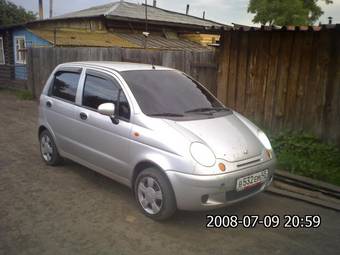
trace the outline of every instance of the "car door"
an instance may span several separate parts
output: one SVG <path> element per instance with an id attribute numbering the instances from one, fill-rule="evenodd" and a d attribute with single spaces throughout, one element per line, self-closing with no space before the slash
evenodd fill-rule
<path id="1" fill-rule="evenodd" d="M 131 125 L 130 120 L 130 108 L 129 103 L 118 81 L 111 74 L 101 71 L 93 69 L 86 69 L 86 74 L 80 97 L 80 106 L 76 108 L 77 130 L 76 138 L 79 145 L 78 156 L 83 160 L 95 167 L 113 174 L 121 178 L 127 179 L 129 175 L 128 171 L 130 138 Z M 113 103 L 116 107 L 116 119 L 119 121 L 114 121 L 108 116 L 100 114 L 97 110 L 98 106 L 103 103 Z"/>
<path id="2" fill-rule="evenodd" d="M 77 146 L 74 141 L 74 134 L 76 133 L 75 110 L 77 108 L 75 105 L 77 90 L 79 86 L 82 68 L 74 67 L 65 67 L 56 71 L 52 80 L 47 96 L 42 103 L 45 110 L 46 118 L 49 125 L 55 136 L 57 146 L 61 154 L 68 154 L 75 150 Z"/>

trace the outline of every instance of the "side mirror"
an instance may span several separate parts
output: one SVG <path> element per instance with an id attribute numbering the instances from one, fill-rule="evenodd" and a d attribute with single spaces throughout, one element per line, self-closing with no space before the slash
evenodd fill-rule
<path id="1" fill-rule="evenodd" d="M 100 114 L 108 116 L 114 118 L 115 112 L 115 105 L 112 103 L 102 103 L 104 104 L 100 104 L 97 109 Z"/>

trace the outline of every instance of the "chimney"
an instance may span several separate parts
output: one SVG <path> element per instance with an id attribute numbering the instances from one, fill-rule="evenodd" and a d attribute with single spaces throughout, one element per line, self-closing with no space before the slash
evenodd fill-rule
<path id="1" fill-rule="evenodd" d="M 328 17 L 329 23 L 330 24 L 332 24 L 332 20 L 333 18 L 332 17 Z"/>
<path id="2" fill-rule="evenodd" d="M 53 16 L 53 0 L 50 0 L 49 3 L 49 18 L 52 18 Z"/>
<path id="3" fill-rule="evenodd" d="M 43 0 L 39 0 L 39 19 L 42 20 L 43 18 Z"/>
<path id="4" fill-rule="evenodd" d="M 187 4 L 186 9 L 186 15 L 188 15 L 189 14 L 189 10 L 190 6 L 191 5 Z"/>
<path id="5" fill-rule="evenodd" d="M 205 19 L 205 11 L 203 11 L 203 19 Z"/>
<path id="6" fill-rule="evenodd" d="M 155 0 L 153 0 L 153 7 L 156 7 L 157 3 L 157 1 Z"/>

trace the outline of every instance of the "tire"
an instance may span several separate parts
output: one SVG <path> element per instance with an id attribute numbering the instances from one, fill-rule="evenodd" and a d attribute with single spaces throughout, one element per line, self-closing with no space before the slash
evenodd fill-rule
<path id="1" fill-rule="evenodd" d="M 148 168 L 139 173 L 134 184 L 134 192 L 136 201 L 140 210 L 147 216 L 153 219 L 158 221 L 165 220 L 169 218 L 175 213 L 177 209 L 175 196 L 171 185 L 166 176 L 160 170 L 153 168 Z"/>
<path id="2" fill-rule="evenodd" d="M 46 164 L 51 166 L 55 166 L 59 165 L 62 161 L 62 159 L 58 152 L 56 145 L 52 136 L 48 130 L 43 130 L 39 137 L 40 145 L 40 150 L 41 156 L 43 160 Z"/>

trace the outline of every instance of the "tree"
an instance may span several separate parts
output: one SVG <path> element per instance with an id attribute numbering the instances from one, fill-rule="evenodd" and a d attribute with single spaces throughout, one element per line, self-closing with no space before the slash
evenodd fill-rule
<path id="1" fill-rule="evenodd" d="M 30 21 L 35 20 L 36 18 L 36 14 L 35 14 L 31 11 L 26 11 L 23 7 L 19 6 L 16 5 L 9 1 L 5 0 L 0 0 L 0 26 L 7 25 L 24 23 Z"/>
<path id="2" fill-rule="evenodd" d="M 248 12 L 255 15 L 252 21 L 255 23 L 259 23 L 262 25 L 275 25 L 279 26 L 292 25 L 311 25 L 315 23 L 323 13 L 322 9 L 318 4 L 318 0 L 250 0 L 248 8 Z M 321 0 L 328 4 L 334 3 L 332 0 Z"/>

